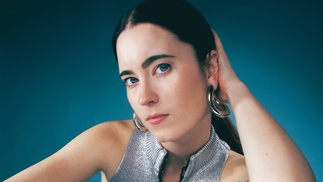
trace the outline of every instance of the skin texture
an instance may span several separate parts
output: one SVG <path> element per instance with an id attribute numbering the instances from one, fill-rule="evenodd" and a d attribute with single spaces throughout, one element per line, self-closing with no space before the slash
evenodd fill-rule
<path id="1" fill-rule="evenodd" d="M 173 34 L 159 27 L 149 24 L 140 24 L 122 31 L 117 43 L 118 58 L 121 76 L 127 82 L 127 94 L 129 101 L 139 117 L 146 126 L 156 137 L 169 152 L 169 161 L 166 166 L 163 181 L 178 181 L 181 168 L 189 156 L 197 151 L 207 140 L 210 134 L 211 120 L 211 112 L 207 105 L 206 98 L 207 85 L 212 85 L 216 89 L 219 85 L 218 99 L 231 105 L 238 127 L 245 157 L 231 151 L 221 177 L 221 182 L 242 181 L 258 181 L 315 181 L 312 171 L 303 155 L 288 135 L 252 95 L 246 86 L 237 76 L 231 66 L 218 36 L 214 33 L 216 39 L 217 51 L 213 50 L 205 57 L 210 59 L 212 65 L 203 71 L 198 66 L 191 46 L 178 40 Z M 132 121 L 128 120 L 103 123 L 93 127 L 81 134 L 56 153 L 44 160 L 10 178 L 6 181 L 86 181 L 100 170 L 104 173 L 103 177 L 107 180 L 111 179 L 117 169 L 134 127 Z M 153 125 L 148 122 L 147 117 L 153 114 L 162 114 L 167 117 L 158 125 Z M 142 63 L 150 57 L 161 54 L 170 56 L 157 59 L 143 67 Z"/>
<path id="2" fill-rule="evenodd" d="M 151 24 L 140 24 L 129 28 L 122 32 L 117 42 L 117 51 L 119 66 L 119 71 L 127 86 L 127 94 L 129 102 L 143 123 L 154 135 L 169 152 L 169 156 L 164 173 L 163 180 L 168 181 L 179 181 L 179 174 L 184 164 L 192 154 L 193 154 L 206 143 L 210 136 L 211 118 L 211 112 L 206 99 L 207 87 L 212 84 L 215 89 L 217 86 L 217 75 L 218 71 L 216 59 L 218 55 L 213 50 L 209 56 L 211 64 L 205 71 L 200 68 L 194 54 L 193 48 L 188 44 L 178 40 L 176 36 L 166 30 Z M 148 122 L 145 118 L 156 114 L 160 114 L 168 116 L 159 124 L 155 125 Z M 143 62 L 149 58 L 158 56 L 159 55 L 169 55 L 150 62 L 149 66 L 143 66 Z M 164 64 L 167 64 L 166 69 L 162 69 Z M 246 167 L 241 169 L 246 171 Z"/>
<path id="3" fill-rule="evenodd" d="M 89 129 L 78 136 L 56 153 L 40 162 L 26 169 L 5 181 L 26 181 L 24 182 L 41 181 L 53 182 L 60 181 L 86 181 L 89 179 L 99 171 L 104 171 L 108 178 L 112 176 L 121 160 L 123 152 L 129 139 L 134 127 L 131 121 L 117 121 L 113 122 L 108 122 L 100 124 Z"/>
<path id="4" fill-rule="evenodd" d="M 164 176 L 166 182 L 172 179 L 179 180 L 180 170 L 189 157 L 205 144 L 210 136 L 211 118 L 211 113 L 206 100 L 206 91 L 209 83 L 204 74 L 199 67 L 192 48 L 189 44 L 178 41 L 174 35 L 163 29 L 151 24 L 140 24 L 123 31 L 117 41 L 117 53 L 120 73 L 127 71 L 131 73 L 120 77 L 127 83 L 127 93 L 128 99 L 132 107 L 147 128 L 169 152 L 169 161 L 166 166 Z M 167 116 L 160 124 L 154 125 L 150 124 L 145 118 L 156 115 L 162 114 Z M 169 55 L 170 57 L 157 59 L 148 66 L 143 68 L 142 64 L 144 60 L 157 55 Z M 162 71 L 158 66 L 164 64 L 169 65 L 168 69 Z"/>
<path id="5" fill-rule="evenodd" d="M 200 143 L 195 148 L 199 148 L 208 140 L 210 133 L 210 127 L 211 113 L 206 101 L 206 92 L 208 84 L 206 78 L 199 68 L 192 49 L 190 45 L 178 41 L 176 37 L 171 34 L 167 31 L 151 24 L 141 24 L 127 30 L 122 33 L 119 38 L 117 44 L 119 67 L 120 72 L 127 70 L 133 73 L 122 77 L 122 79 L 136 78 L 137 80 L 133 85 L 127 84 L 127 93 L 128 99 L 132 107 L 144 124 L 164 146 L 171 151 L 179 149 L 183 151 L 183 147 L 193 148 L 190 145 L 196 145 L 191 142 L 193 138 Z M 166 114 L 167 118 L 161 123 L 157 125 L 153 125 L 147 122 L 145 118 L 155 114 Z M 162 58 L 155 61 L 146 68 L 142 68 L 142 62 L 149 57 L 164 54 L 174 56 L 167 58 Z M 159 71 L 158 65 L 167 63 L 171 66 L 164 72 Z M 169 149 L 174 146 L 174 149 Z"/>
<path id="6" fill-rule="evenodd" d="M 247 87 L 237 76 L 232 68 L 219 38 L 215 31 L 213 31 L 215 38 L 219 56 L 218 60 L 219 70 L 219 91 L 218 96 L 222 101 L 230 104 L 232 108 L 238 127 L 240 137 L 244 151 L 250 181 L 316 181 L 312 170 L 302 153 L 293 141 L 279 124 L 257 100 L 251 93 Z"/>

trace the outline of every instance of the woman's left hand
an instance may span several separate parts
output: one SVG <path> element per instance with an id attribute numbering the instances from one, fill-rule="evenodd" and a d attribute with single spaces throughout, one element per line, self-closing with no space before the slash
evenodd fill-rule
<path id="1" fill-rule="evenodd" d="M 218 56 L 218 79 L 219 85 L 217 89 L 217 93 L 218 99 L 223 102 L 229 103 L 230 101 L 230 97 L 229 99 L 230 92 L 239 88 L 242 83 L 241 81 L 236 74 L 231 65 L 227 55 L 226 54 L 221 41 L 219 37 L 216 32 L 212 29 L 213 34 L 215 39 L 216 49 Z"/>
<path id="2" fill-rule="evenodd" d="M 251 181 L 315 181 L 314 174 L 305 157 L 294 142 L 279 124 L 261 104 L 257 100 L 252 94 L 247 87 L 238 77 L 233 69 L 225 52 L 219 37 L 213 29 L 217 51 L 218 67 L 218 81 L 217 96 L 221 101 L 230 103 L 236 122 L 238 128 L 248 170 L 248 173 Z"/>

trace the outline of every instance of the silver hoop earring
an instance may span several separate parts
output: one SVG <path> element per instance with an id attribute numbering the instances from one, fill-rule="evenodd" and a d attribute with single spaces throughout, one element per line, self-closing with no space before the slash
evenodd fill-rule
<path id="1" fill-rule="evenodd" d="M 133 122 L 136 128 L 141 132 L 147 132 L 148 130 L 144 125 L 134 111 L 133 116 Z"/>
<path id="2" fill-rule="evenodd" d="M 227 105 L 217 100 L 213 89 L 213 88 L 212 84 L 208 89 L 208 100 L 209 106 L 210 106 L 212 111 L 217 117 L 224 118 L 229 116 L 230 115 L 230 111 Z"/>

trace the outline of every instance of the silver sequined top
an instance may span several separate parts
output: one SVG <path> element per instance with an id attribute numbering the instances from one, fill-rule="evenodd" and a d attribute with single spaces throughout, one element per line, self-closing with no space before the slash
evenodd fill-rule
<path id="1" fill-rule="evenodd" d="M 109 182 L 157 182 L 161 166 L 167 153 L 167 152 L 150 132 L 143 133 L 135 129 L 130 139 L 121 162 L 115 174 Z M 230 148 L 225 142 L 221 140 L 215 132 L 213 126 L 212 128 L 211 137 L 205 145 L 195 154 L 190 157 L 188 166 L 184 175 L 183 181 L 188 182 L 198 181 L 209 182 L 218 182 L 221 176 L 222 171 L 228 157 L 228 152 Z"/>

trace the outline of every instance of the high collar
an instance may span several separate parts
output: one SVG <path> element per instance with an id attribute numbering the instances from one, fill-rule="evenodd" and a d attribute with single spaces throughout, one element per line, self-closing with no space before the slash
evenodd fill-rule
<path id="1" fill-rule="evenodd" d="M 223 149 L 223 147 L 229 150 L 230 148 L 226 143 L 221 140 L 220 140 L 213 127 L 212 125 L 211 130 L 211 134 L 209 140 L 205 143 L 203 147 L 201 148 L 194 154 L 189 158 L 189 164 L 187 168 L 185 173 L 184 178 L 188 177 L 193 174 L 198 170 L 200 169 L 208 162 L 213 158 L 218 156 L 214 156 L 216 155 L 221 155 L 221 151 L 218 151 Z M 161 166 L 167 153 L 167 152 L 157 140 L 150 132 L 146 132 L 145 143 L 145 149 L 149 160 L 152 164 L 153 165 L 155 174 L 158 175 L 160 171 Z"/>

